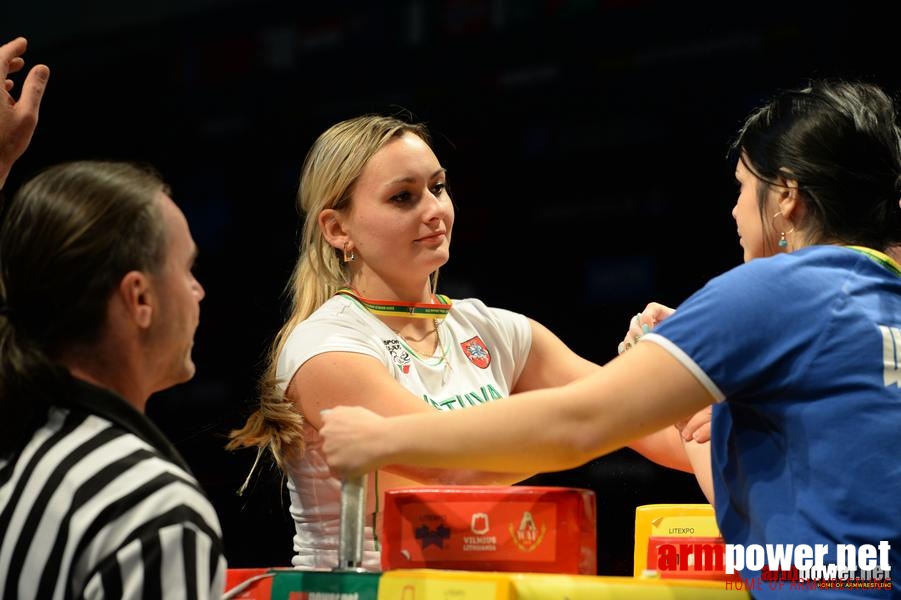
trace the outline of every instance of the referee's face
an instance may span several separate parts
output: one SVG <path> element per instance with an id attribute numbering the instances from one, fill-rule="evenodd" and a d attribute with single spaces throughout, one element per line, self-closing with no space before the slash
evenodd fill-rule
<path id="1" fill-rule="evenodd" d="M 200 302 L 206 293 L 192 272 L 197 254 L 197 249 L 183 213 L 168 196 L 160 194 L 161 211 L 165 226 L 167 243 L 167 256 L 163 268 L 153 278 L 157 293 L 157 306 L 154 312 L 152 339 L 152 354 L 151 363 L 156 375 L 156 391 L 189 380 L 195 374 L 195 366 L 191 355 L 195 332 L 199 322 Z"/>

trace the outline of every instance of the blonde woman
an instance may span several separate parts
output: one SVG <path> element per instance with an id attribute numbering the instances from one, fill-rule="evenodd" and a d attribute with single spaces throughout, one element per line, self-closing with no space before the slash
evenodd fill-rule
<path id="1" fill-rule="evenodd" d="M 229 447 L 268 448 L 287 479 L 295 528 L 293 565 L 301 568 L 328 569 L 337 566 L 340 481 L 331 475 L 323 455 L 320 441 L 321 411 L 341 404 L 364 407 L 384 416 L 463 409 L 504 398 L 523 391 L 565 384 L 595 371 L 599 367 L 575 354 L 548 329 L 520 314 L 488 306 L 476 299 L 450 299 L 435 292 L 438 269 L 448 261 L 455 214 L 447 188 L 447 174 L 430 146 L 426 127 L 385 116 L 363 116 L 336 124 L 317 138 L 304 163 L 299 192 L 300 207 L 306 216 L 300 255 L 290 284 L 293 295 L 292 314 L 276 338 L 263 384 L 260 405 L 241 430 L 233 432 Z M 384 490 L 426 484 L 510 484 L 525 478 L 529 473 L 503 474 L 470 470 L 442 470 L 390 466 L 369 476 L 364 568 L 379 569 L 379 501 Z M 690 470 L 677 430 L 671 427 L 635 446 L 662 464 Z"/>

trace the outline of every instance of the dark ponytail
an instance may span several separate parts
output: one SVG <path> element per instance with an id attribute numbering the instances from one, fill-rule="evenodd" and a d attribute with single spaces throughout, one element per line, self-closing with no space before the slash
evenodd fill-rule
<path id="1" fill-rule="evenodd" d="M 748 167 L 761 179 L 772 183 L 781 175 L 796 180 L 809 208 L 810 228 L 817 235 L 810 243 L 825 242 L 863 245 L 881 250 L 901 243 L 901 133 L 893 100 L 877 86 L 866 83 L 823 80 L 811 82 L 805 89 L 783 92 L 754 112 L 746 121 L 732 147 L 742 152 L 749 162 Z"/>
<path id="2" fill-rule="evenodd" d="M 123 276 L 130 270 L 154 271 L 162 264 L 166 239 L 159 212 L 158 196 L 168 188 L 152 170 L 124 163 L 104 162 L 73 162 L 49 168 L 24 184 L 10 201 L 4 203 L 0 228 L 0 454 L 7 452 L 31 433 L 34 424 L 42 420 L 68 377 L 66 370 L 54 361 L 63 350 L 97 340 L 104 324 L 109 298 Z"/>

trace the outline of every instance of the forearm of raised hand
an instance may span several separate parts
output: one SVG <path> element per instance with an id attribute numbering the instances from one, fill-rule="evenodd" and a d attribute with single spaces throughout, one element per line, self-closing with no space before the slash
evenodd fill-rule
<path id="1" fill-rule="evenodd" d="M 664 350 L 656 345 L 645 344 L 612 362 L 595 374 L 563 387 L 532 391 L 470 409 L 441 414 L 419 414 L 383 419 L 359 409 L 336 409 L 324 417 L 323 435 L 329 463 L 337 472 L 357 474 L 390 464 L 412 464 L 446 468 L 474 468 L 502 472 L 551 471 L 574 467 L 624 446 L 633 439 L 649 434 L 693 413 L 712 401 L 712 397 L 690 372 Z M 649 370 L 655 372 L 656 377 L 648 377 Z"/>

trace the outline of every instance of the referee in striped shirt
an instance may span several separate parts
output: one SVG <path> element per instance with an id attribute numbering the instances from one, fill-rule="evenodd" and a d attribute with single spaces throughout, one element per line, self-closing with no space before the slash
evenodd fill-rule
<path id="1" fill-rule="evenodd" d="M 149 395 L 193 377 L 191 350 L 204 290 L 191 273 L 196 251 L 185 217 L 169 197 L 168 189 L 154 172 L 125 163 L 79 162 L 51 167 L 24 184 L 3 208 L 0 229 L 0 598 L 221 598 L 226 570 L 219 522 L 214 509 L 180 455 L 143 413 Z M 10 109 L 25 110 L 29 92 L 27 79 L 17 104 L 4 86 L 0 98 L 0 165 L 9 165 L 18 155 L 9 156 Z M 3 81 L 22 49 L 0 46 Z M 7 172 L 0 168 L 0 183 Z"/>

